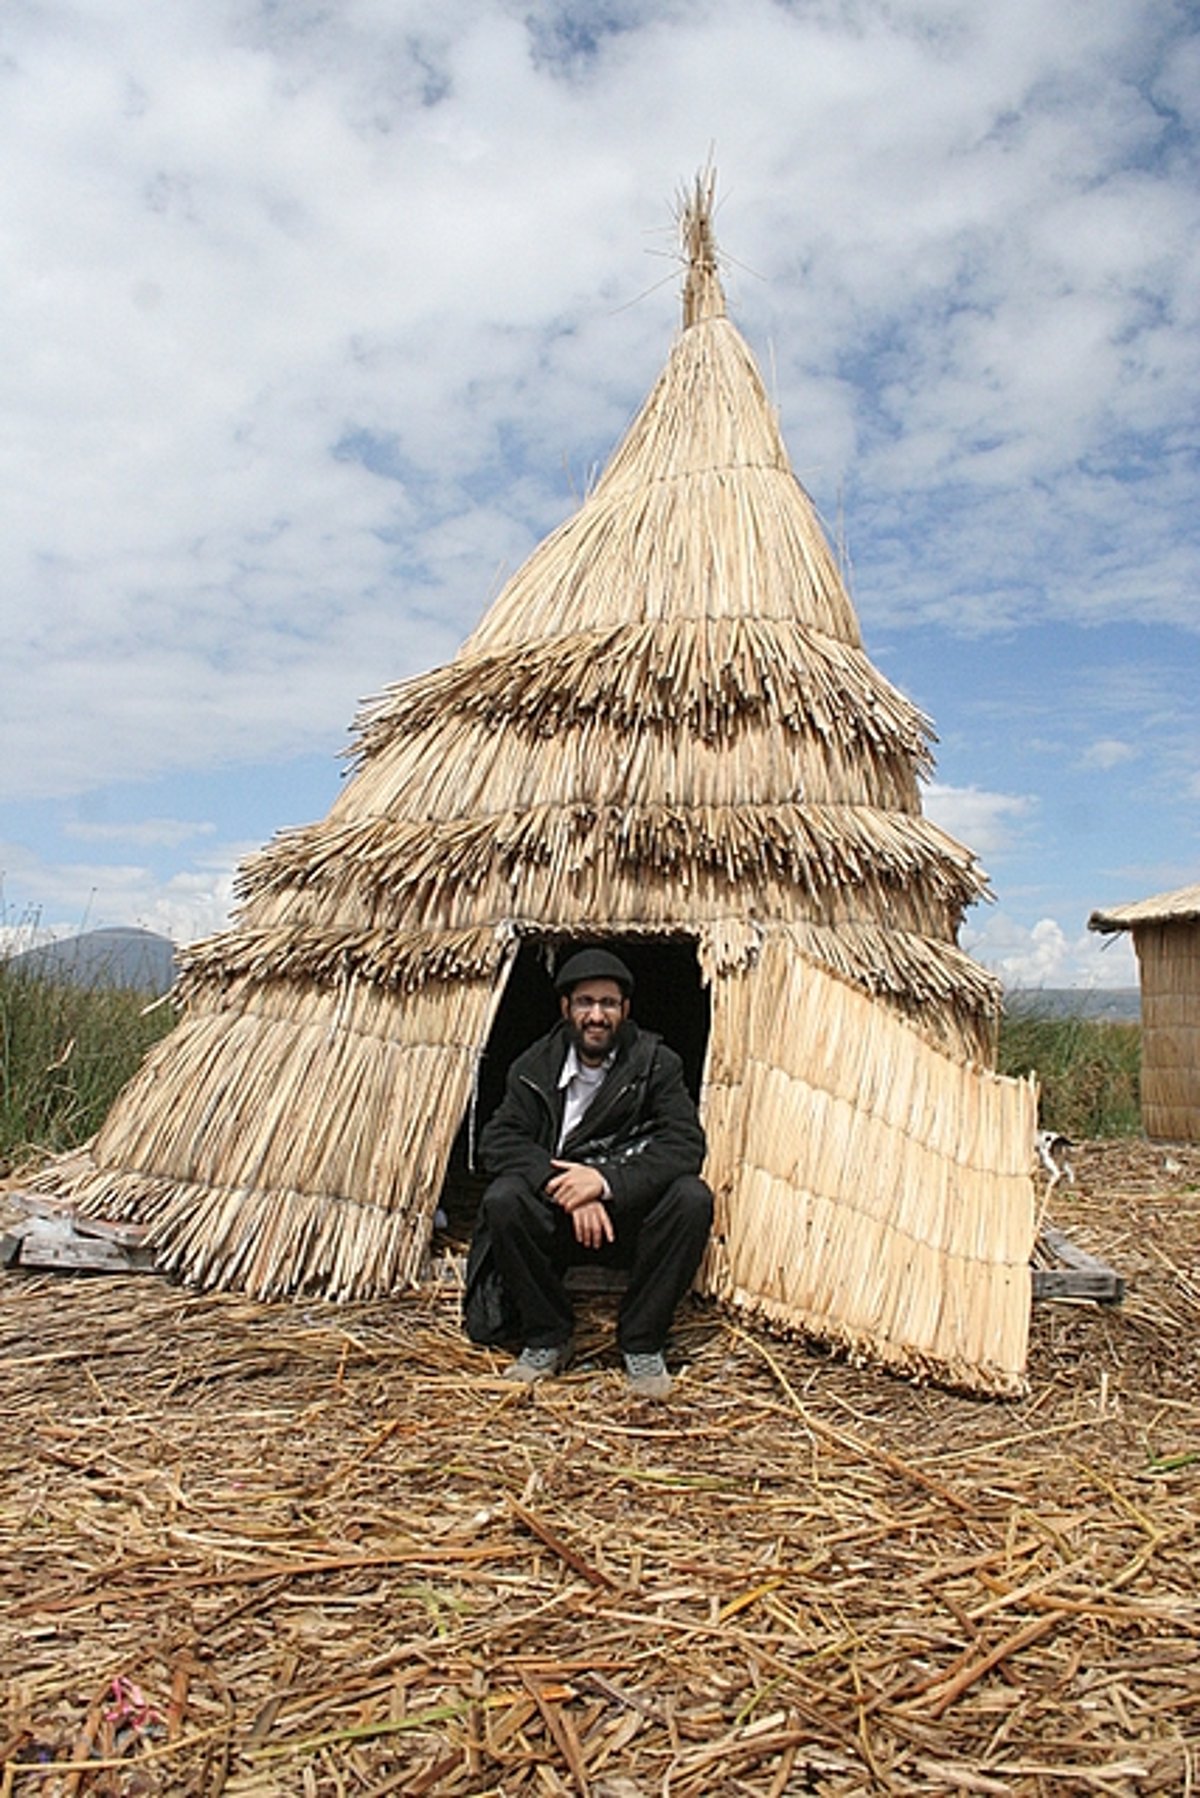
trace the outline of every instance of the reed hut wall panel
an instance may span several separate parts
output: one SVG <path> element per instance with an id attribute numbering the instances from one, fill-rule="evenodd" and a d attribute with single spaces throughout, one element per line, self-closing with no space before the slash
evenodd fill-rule
<path id="1" fill-rule="evenodd" d="M 1037 1229 L 1028 1147 L 1037 1117 L 1034 1087 L 944 1056 L 849 985 L 808 962 L 783 931 L 766 941 L 758 964 L 716 982 L 706 1104 L 717 1145 L 707 1169 L 717 1198 L 717 1221 L 705 1276 L 713 1293 L 775 1326 L 801 1330 L 911 1374 L 1009 1397 L 1023 1390 L 1031 1293 L 1030 1259 Z"/>
<path id="2" fill-rule="evenodd" d="M 1146 1134 L 1154 1139 L 1168 1141 L 1200 1141 L 1200 920 L 1139 925 L 1132 932 L 1139 965 L 1142 1017 L 1141 1107 Z"/>
<path id="3" fill-rule="evenodd" d="M 692 942 L 713 988 L 705 1117 L 738 1262 L 724 1287 L 750 1303 L 754 1235 L 766 1231 L 759 1309 L 891 1360 L 956 1369 L 967 1352 L 944 1320 L 974 1295 L 947 1290 L 944 1269 L 973 1267 L 957 1240 L 922 1239 L 913 1260 L 935 1285 L 907 1302 L 937 1309 L 939 1330 L 899 1329 L 890 1287 L 851 1305 L 858 1270 L 892 1254 L 888 1219 L 844 1204 L 849 1195 L 790 1150 L 755 1161 L 760 1126 L 808 1103 L 830 1167 L 846 1146 L 892 1157 L 898 1203 L 959 1204 L 936 1109 L 905 1133 L 853 1094 L 876 1066 L 844 1050 L 834 1087 L 814 1070 L 810 1015 L 773 1037 L 767 1023 L 784 990 L 778 956 L 804 966 L 796 1004 L 822 992 L 830 1016 L 856 999 L 886 1040 L 964 1064 L 993 1057 L 1000 984 L 957 945 L 963 914 L 988 888 L 974 854 L 921 815 L 920 780 L 932 770 L 931 723 L 870 664 L 847 589 L 810 499 L 796 478 L 752 353 L 726 314 L 711 233 L 712 191 L 701 182 L 682 208 L 684 326 L 657 381 L 593 491 L 517 570 L 451 664 L 386 690 L 363 710 L 347 783 L 325 819 L 282 834 L 240 869 L 232 926 L 184 952 L 177 992 L 184 1019 L 122 1095 L 91 1148 L 50 1165 L 38 1183 L 92 1210 L 148 1219 L 166 1264 L 191 1281 L 274 1296 L 290 1291 L 363 1296 L 416 1277 L 442 1178 L 513 957 L 530 941 L 551 953 L 581 940 Z M 807 1204 L 836 1208 L 819 1292 L 777 1293 L 775 1250 Z M 971 1191 L 982 1185 L 988 1155 L 1030 1157 L 1028 1118 L 1012 1104 L 970 1152 Z M 753 1054 L 738 1034 L 739 1007 L 751 1007 Z M 979 1383 L 1002 1385 L 981 1345 Z"/>
<path id="4" fill-rule="evenodd" d="M 54 1187 L 83 1213 L 148 1222 L 158 1265 L 195 1285 L 240 1288 L 263 1300 L 313 1292 L 341 1301 L 375 1296 L 417 1281 L 427 1252 L 430 1224 L 453 1140 L 468 1104 L 477 1061 L 502 988 L 501 978 L 442 982 L 401 994 L 296 991 L 292 1013 L 278 988 L 265 1014 L 244 1005 L 209 1010 L 201 1003 L 153 1050 L 86 1151 L 56 1164 Z"/>
<path id="5" fill-rule="evenodd" d="M 1192 885 L 1109 910 L 1092 913 L 1088 928 L 1109 934 L 1130 930 L 1138 962 L 1141 997 L 1141 1112 L 1146 1135 L 1157 1141 L 1200 1142 L 1200 885 Z"/>

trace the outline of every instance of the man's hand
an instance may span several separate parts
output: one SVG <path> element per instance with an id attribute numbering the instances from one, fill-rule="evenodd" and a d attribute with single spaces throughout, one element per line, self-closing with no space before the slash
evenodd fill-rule
<path id="1" fill-rule="evenodd" d="M 612 1242 L 614 1235 L 612 1222 L 604 1203 L 594 1200 L 577 1208 L 569 1213 L 577 1242 L 582 1246 L 591 1249 L 598 1249 L 606 1242 Z"/>
<path id="2" fill-rule="evenodd" d="M 607 1187 L 604 1178 L 595 1167 L 563 1161 L 554 1161 L 552 1165 L 558 1170 L 546 1185 L 547 1195 L 566 1211 L 571 1219 L 576 1239 L 583 1247 L 596 1248 L 614 1240 L 613 1224 L 603 1200 Z"/>
<path id="3" fill-rule="evenodd" d="M 607 1189 L 603 1175 L 595 1167 L 555 1159 L 551 1165 L 557 1171 L 546 1184 L 545 1190 L 552 1201 L 571 1214 L 581 1207 L 603 1199 Z"/>

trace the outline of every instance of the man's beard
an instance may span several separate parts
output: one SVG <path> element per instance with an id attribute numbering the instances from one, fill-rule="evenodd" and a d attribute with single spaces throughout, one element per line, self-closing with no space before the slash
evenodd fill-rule
<path id="1" fill-rule="evenodd" d="M 611 1021 L 606 1018 L 604 1022 L 604 1037 L 602 1043 L 598 1033 L 588 1040 L 583 1026 L 572 1021 L 568 1024 L 569 1038 L 579 1060 L 586 1065 L 595 1066 L 601 1065 L 615 1045 L 620 1024 L 619 1020 Z"/>

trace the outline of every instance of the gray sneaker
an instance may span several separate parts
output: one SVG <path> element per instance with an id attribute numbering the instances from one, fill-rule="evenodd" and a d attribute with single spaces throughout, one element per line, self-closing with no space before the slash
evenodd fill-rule
<path id="1" fill-rule="evenodd" d="M 507 1380 L 524 1383 L 531 1383 L 548 1378 L 564 1370 L 570 1361 L 572 1345 L 569 1341 L 562 1344 L 545 1347 L 525 1347 L 518 1356 L 505 1371 L 503 1377 Z"/>
<path id="2" fill-rule="evenodd" d="M 663 1354 L 659 1352 L 647 1353 L 625 1353 L 624 1358 L 628 1389 L 632 1396 L 654 1400 L 664 1400 L 669 1397 L 673 1386 L 672 1378 L 667 1371 Z"/>

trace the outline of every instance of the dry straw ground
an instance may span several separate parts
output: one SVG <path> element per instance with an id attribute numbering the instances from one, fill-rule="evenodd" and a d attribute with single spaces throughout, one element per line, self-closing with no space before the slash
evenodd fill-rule
<path id="1" fill-rule="evenodd" d="M 1055 1220 L 1128 1277 L 1124 1306 L 1037 1305 L 1027 1399 L 1003 1405 L 915 1387 L 746 1330 L 711 1309 L 688 1312 L 676 1335 L 685 1370 L 668 1408 L 627 1401 L 610 1347 L 606 1301 L 590 1300 L 578 1371 L 533 1393 L 500 1382 L 500 1361 L 463 1343 L 452 1290 L 340 1310 L 192 1295 L 159 1280 L 4 1276 L 0 1656 L 8 1690 L 0 1794 L 47 1798 L 76 1794 L 298 1795 L 591 1793 L 593 1798 L 808 1793 L 1186 1793 L 1200 1788 L 1200 1151 L 1121 1143 L 1078 1150 L 1078 1186 L 1055 1194 Z"/>

